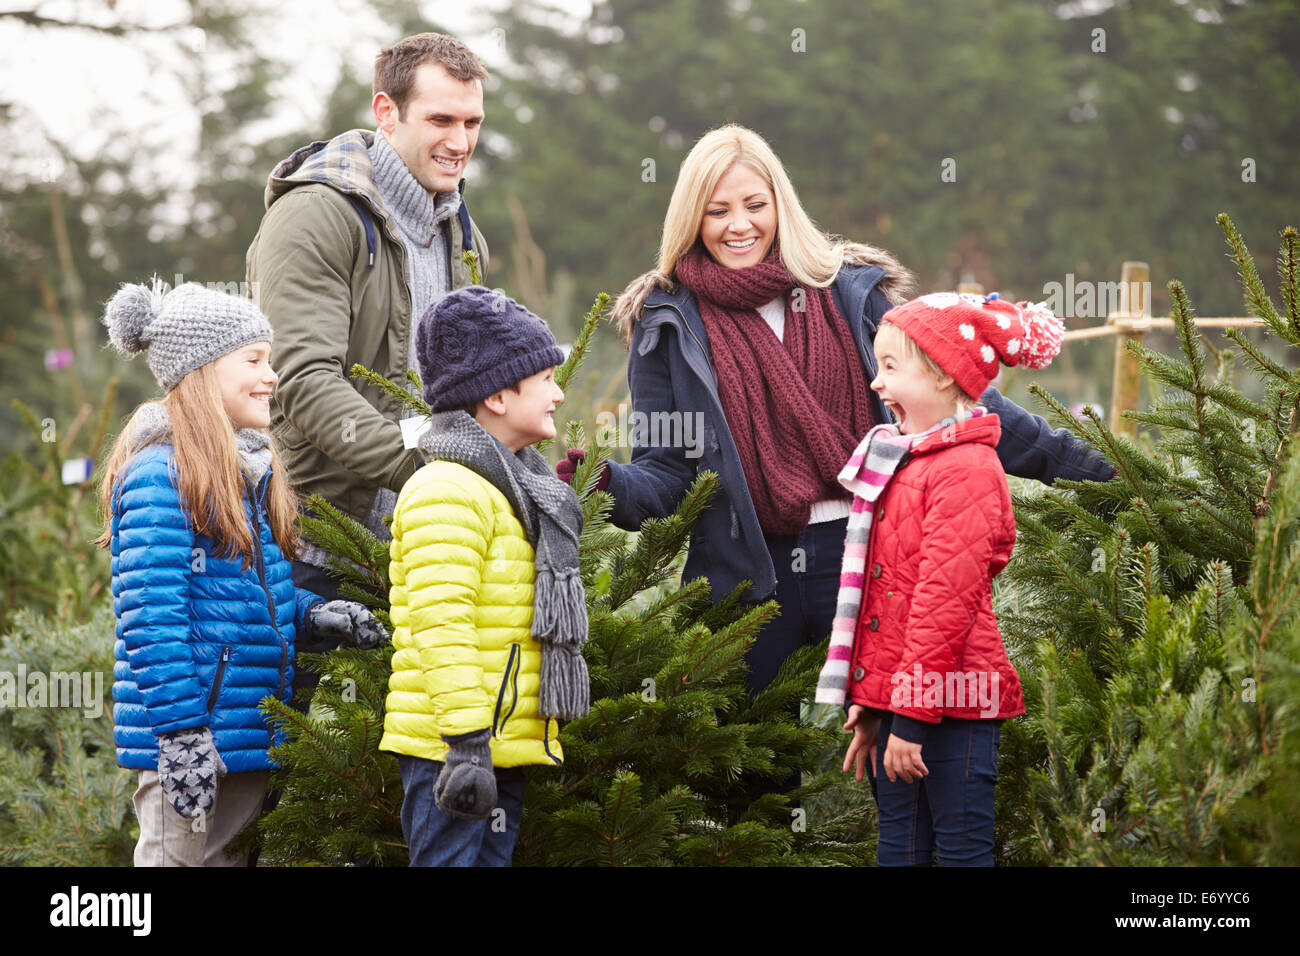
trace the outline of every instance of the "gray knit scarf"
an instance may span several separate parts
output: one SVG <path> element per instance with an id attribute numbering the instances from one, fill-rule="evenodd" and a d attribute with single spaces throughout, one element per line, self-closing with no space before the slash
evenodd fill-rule
<path id="1" fill-rule="evenodd" d="M 150 402 L 141 406 L 129 423 L 131 448 L 132 453 L 152 444 L 172 444 L 173 437 L 170 419 L 165 405 L 159 402 Z M 271 461 L 270 435 L 256 429 L 242 428 L 233 432 L 242 470 L 257 485 L 269 469 Z"/>
<path id="2" fill-rule="evenodd" d="M 584 588 L 580 579 L 578 542 L 584 518 L 574 490 L 558 478 L 545 458 L 531 445 L 514 454 L 481 427 L 471 415 L 461 410 L 433 414 L 432 427 L 423 434 L 418 445 L 427 458 L 457 462 L 489 481 L 504 494 L 524 526 L 535 553 L 534 610 L 531 634 L 541 644 L 540 709 L 543 714 L 571 721 L 589 712 L 589 679 L 581 648 L 589 634 Z"/>

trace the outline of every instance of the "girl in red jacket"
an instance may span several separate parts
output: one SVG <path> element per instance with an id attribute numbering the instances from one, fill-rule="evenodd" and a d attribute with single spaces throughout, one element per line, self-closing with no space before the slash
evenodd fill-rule
<path id="1" fill-rule="evenodd" d="M 998 362 L 1043 369 L 1059 350 L 1064 327 L 1044 308 L 987 297 L 937 292 L 888 310 L 873 344 L 881 372 L 871 384 L 898 421 L 872 428 L 838 478 L 854 495 L 831 645 L 818 685 L 817 702 L 849 704 L 845 729 L 854 732 L 842 769 L 855 765 L 859 781 L 868 758 L 879 811 L 879 865 L 930 865 L 936 853 L 940 865 L 992 865 L 994 796 L 1001 720 L 1025 713 L 1019 677 L 1007 656 L 992 609 L 991 581 L 1008 562 L 1016 534 L 1007 481 L 995 450 L 1001 431 L 998 417 L 975 403 L 997 371 Z"/>

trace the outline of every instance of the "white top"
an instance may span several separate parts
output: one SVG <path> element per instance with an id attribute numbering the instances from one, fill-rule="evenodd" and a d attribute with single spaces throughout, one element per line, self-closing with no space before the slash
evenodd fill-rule
<path id="1" fill-rule="evenodd" d="M 778 297 L 763 305 L 759 306 L 757 310 L 771 328 L 778 339 L 783 342 L 783 337 L 785 321 L 785 304 L 783 295 Z"/>

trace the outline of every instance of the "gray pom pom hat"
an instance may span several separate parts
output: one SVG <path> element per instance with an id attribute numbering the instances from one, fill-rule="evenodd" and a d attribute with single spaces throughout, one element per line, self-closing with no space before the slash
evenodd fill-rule
<path id="1" fill-rule="evenodd" d="M 104 320 L 112 343 L 124 357 L 147 351 L 147 363 L 164 391 L 170 391 L 191 371 L 248 344 L 273 341 L 273 332 L 269 322 L 252 301 L 206 288 L 198 283 L 185 283 L 173 289 L 155 277 L 150 288 L 140 284 L 124 284 L 106 305 Z"/>

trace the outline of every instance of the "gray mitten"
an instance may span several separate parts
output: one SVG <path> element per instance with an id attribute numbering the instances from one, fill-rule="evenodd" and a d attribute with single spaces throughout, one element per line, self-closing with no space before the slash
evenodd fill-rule
<path id="1" fill-rule="evenodd" d="M 449 747 L 444 766 L 433 786 L 435 802 L 444 813 L 457 818 L 476 820 L 485 819 L 496 804 L 497 788 L 490 747 L 491 731 L 485 730 L 453 737 L 442 737 Z"/>
<path id="2" fill-rule="evenodd" d="M 166 799 L 183 818 L 190 819 L 211 812 L 214 803 L 218 777 L 226 773 L 227 769 L 215 746 L 210 728 L 206 727 L 179 731 L 159 736 L 158 770 L 161 788 Z"/>
<path id="3" fill-rule="evenodd" d="M 344 646 L 353 646 L 363 650 L 373 649 L 388 639 L 388 634 L 369 609 L 357 602 L 342 600 L 334 600 L 312 606 L 307 615 L 313 639 L 332 638 Z"/>

